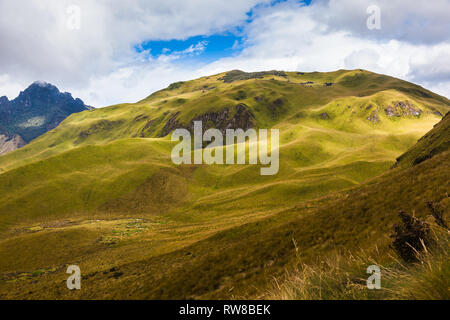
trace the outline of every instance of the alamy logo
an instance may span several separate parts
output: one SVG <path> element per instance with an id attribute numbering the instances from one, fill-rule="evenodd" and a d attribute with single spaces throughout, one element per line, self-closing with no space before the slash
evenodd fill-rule
<path id="1" fill-rule="evenodd" d="M 81 26 L 81 9 L 79 6 L 75 5 L 70 5 L 72 6 L 67 7 L 66 11 L 67 15 L 66 26 L 69 30 L 80 30 Z"/>
<path id="2" fill-rule="evenodd" d="M 367 8 L 366 12 L 370 15 L 367 20 L 366 24 L 368 29 L 371 30 L 380 30 L 381 28 L 381 12 L 380 8 L 376 5 L 371 5 Z"/>
<path id="3" fill-rule="evenodd" d="M 381 289 L 381 270 L 379 266 L 375 265 L 370 265 L 367 269 L 367 273 L 372 275 L 368 276 L 367 283 L 367 288 L 370 289 Z"/>
<path id="4" fill-rule="evenodd" d="M 75 265 L 70 265 L 67 269 L 66 273 L 71 274 L 66 281 L 67 287 L 70 290 L 75 290 L 73 289 L 80 290 L 81 288 L 81 271 L 79 266 Z"/>
<path id="5" fill-rule="evenodd" d="M 248 141 L 248 164 L 258 164 L 258 159 L 260 164 L 268 167 L 263 167 L 259 170 L 261 175 L 275 175 L 279 169 L 279 129 L 270 129 L 270 140 L 267 129 L 259 129 L 258 135 L 255 129 L 249 129 L 245 131 L 241 129 L 226 129 L 225 140 L 224 146 L 224 137 L 221 131 L 217 129 L 208 129 L 203 134 L 202 121 L 194 121 L 194 139 L 192 143 L 191 134 L 187 129 L 176 129 L 172 134 L 171 141 L 177 141 L 182 140 L 173 149 L 171 155 L 173 163 L 178 164 L 246 164 L 247 155 L 246 151 Z M 204 149 L 203 142 L 210 142 Z"/>

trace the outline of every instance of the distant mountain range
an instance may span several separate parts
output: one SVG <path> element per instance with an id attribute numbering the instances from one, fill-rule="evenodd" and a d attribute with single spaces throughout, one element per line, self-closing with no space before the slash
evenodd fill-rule
<path id="1" fill-rule="evenodd" d="M 5 154 L 20 148 L 39 136 L 56 127 L 67 117 L 71 114 L 91 109 L 92 107 L 85 105 L 81 99 L 74 99 L 70 93 L 64 92 L 60 92 L 56 86 L 42 81 L 37 81 L 32 84 L 24 91 L 20 93 L 18 97 L 11 101 L 5 96 L 0 97 L 0 155 Z"/>

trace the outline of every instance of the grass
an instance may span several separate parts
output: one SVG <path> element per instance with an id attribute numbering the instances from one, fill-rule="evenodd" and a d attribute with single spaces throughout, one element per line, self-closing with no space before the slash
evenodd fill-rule
<path id="1" fill-rule="evenodd" d="M 442 121 L 435 126 L 433 130 L 420 139 L 417 144 L 413 146 L 410 150 L 397 159 L 396 166 L 406 167 L 420 163 L 430 158 L 439 153 L 447 151 L 450 147 L 450 133 L 448 129 L 448 124 L 450 121 L 450 115 L 448 112 Z"/>
<path id="2" fill-rule="evenodd" d="M 445 205 L 448 201 L 448 153 L 442 148 L 430 159 L 411 167 L 411 163 L 388 171 L 399 156 L 410 148 L 440 120 L 434 110 L 446 111 L 450 105 L 447 99 L 400 80 L 359 70 L 342 70 L 332 73 L 286 73 L 286 77 L 268 74 L 256 79 L 238 80 L 229 83 L 219 80 L 225 73 L 176 84 L 135 104 L 124 104 L 72 115 L 58 127 L 21 149 L 0 158 L 0 277 L 9 280 L 0 284 L 0 298 L 202 298 L 261 297 L 272 279 L 295 267 L 297 249 L 304 265 L 314 267 L 316 258 L 344 249 L 351 252 L 361 248 L 386 247 L 385 235 L 394 222 L 397 209 L 416 209 L 419 215 L 425 212 L 424 200 L 432 200 Z M 175 143 L 160 135 L 167 120 L 175 114 L 182 125 L 203 114 L 222 110 L 242 102 L 254 113 L 258 128 L 274 127 L 280 129 L 280 172 L 274 176 L 260 176 L 259 166 L 241 165 L 207 165 L 175 166 L 170 160 L 170 151 Z M 389 118 L 383 110 L 390 102 L 409 100 L 424 111 L 420 117 Z M 65 266 L 79 263 L 84 277 L 82 292 L 68 292 L 57 284 L 66 279 Z M 376 108 L 380 121 L 374 123 L 366 119 Z M 31 274 L 37 270 L 55 270 L 37 274 L 31 280 L 19 274 Z M 440 136 L 447 131 L 438 125 Z M 447 141 L 439 138 L 436 147 Z"/>
<path id="3" fill-rule="evenodd" d="M 375 247 L 371 252 L 363 251 L 356 254 L 348 252 L 344 253 L 334 252 L 318 259 L 312 263 L 306 264 L 298 260 L 298 266 L 286 273 L 283 278 L 274 280 L 273 288 L 268 290 L 264 298 L 279 300 L 370 300 L 378 299 L 389 300 L 395 299 L 400 300 L 450 300 L 450 290 L 449 235 L 447 231 L 434 225 L 434 238 L 437 244 L 432 248 L 426 248 L 424 253 L 417 254 L 419 258 L 417 263 L 409 264 L 396 257 L 395 252 L 382 253 Z M 380 267 L 381 273 L 380 289 L 368 289 L 366 282 L 370 274 L 365 273 L 367 266 L 376 265 Z"/>
<path id="4" fill-rule="evenodd" d="M 23 282 L 3 284 L 0 291 L 4 297 L 39 298 L 44 291 L 46 298 L 213 298 L 255 298 L 264 296 L 274 277 L 281 278 L 286 270 L 295 270 L 299 259 L 308 266 L 313 266 L 318 256 L 331 255 L 335 252 L 374 252 L 376 246 L 381 254 L 375 257 L 376 262 L 389 267 L 389 237 L 399 209 L 414 211 L 417 216 L 426 219 L 428 212 L 422 200 L 431 199 L 445 208 L 448 204 L 448 170 L 443 173 L 440 164 L 448 160 L 448 153 L 444 153 L 405 171 L 397 169 L 352 190 L 299 204 L 296 208 L 271 213 L 264 217 L 260 215 L 241 215 L 239 219 L 229 217 L 234 226 L 226 222 L 224 217 L 210 218 L 207 226 L 187 221 L 176 223 L 170 220 L 165 224 L 155 226 L 160 235 L 146 231 L 122 239 L 117 245 L 85 252 L 79 259 L 76 255 L 68 259 L 58 252 L 53 254 L 61 259 L 50 266 L 62 270 L 39 278 L 37 283 Z M 84 289 L 76 294 L 64 291 L 51 283 L 65 277 L 63 267 L 68 261 L 80 263 L 83 273 L 90 276 L 83 281 Z M 109 273 L 102 273 L 114 267 L 124 274 L 118 279 L 110 280 Z M 79 250 L 78 242 L 72 242 L 64 250 Z M 365 276 L 366 264 L 362 269 L 355 265 L 353 271 Z M 157 241 L 167 244 L 165 250 L 159 251 Z M 90 228 L 99 232 L 99 223 L 92 223 Z M 418 269 L 417 273 L 424 275 L 424 282 L 430 277 Z M 50 243 L 40 250 L 56 247 Z M 35 260 L 38 255 L 27 255 L 30 260 Z M 48 266 L 52 261 L 46 260 L 40 263 Z M 25 246 L 20 236 L 15 240 Z M 15 252 L 26 252 L 22 249 L 16 248 Z M 36 269 L 36 262 L 28 268 Z M 114 220 L 103 222 L 117 224 Z M 11 244 L 2 242 L 9 249 Z M 36 294 L 28 294 L 29 288 Z M 119 256 L 121 263 L 116 263 Z"/>

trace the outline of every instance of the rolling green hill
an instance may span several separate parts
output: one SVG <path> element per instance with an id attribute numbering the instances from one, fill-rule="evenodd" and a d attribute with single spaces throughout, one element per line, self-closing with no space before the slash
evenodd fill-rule
<path id="1" fill-rule="evenodd" d="M 450 101 L 416 85 L 398 79 L 361 70 L 341 70 L 329 73 L 270 72 L 248 73 L 235 71 L 174 84 L 134 104 L 124 104 L 72 114 L 57 127 L 21 149 L 0 158 L 0 279 L 0 297 L 166 298 L 252 297 L 259 294 L 271 277 L 282 274 L 295 258 L 293 239 L 305 261 L 339 248 L 353 250 L 388 245 L 384 235 L 391 226 L 398 208 L 422 210 L 425 197 L 445 203 L 444 194 L 448 187 L 448 168 L 441 169 L 448 161 L 448 128 L 446 119 L 413 147 L 450 109 Z M 260 165 L 174 165 L 170 159 L 171 148 L 170 133 L 175 128 L 191 128 L 194 120 L 202 120 L 205 128 L 275 128 L 280 130 L 280 170 L 276 176 L 260 176 Z M 63 281 L 67 264 L 79 264 L 86 279 L 85 289 L 77 293 L 67 291 Z M 399 156 L 408 150 L 395 169 L 389 170 Z"/>

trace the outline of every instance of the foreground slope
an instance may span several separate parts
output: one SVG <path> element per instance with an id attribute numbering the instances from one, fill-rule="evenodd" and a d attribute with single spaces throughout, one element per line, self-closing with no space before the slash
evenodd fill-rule
<path id="1" fill-rule="evenodd" d="M 447 123 L 450 121 L 450 113 L 447 113 L 442 121 L 435 125 L 433 129 L 418 141 L 413 147 L 400 157 L 397 160 L 395 166 L 406 167 L 419 164 L 420 163 L 450 149 L 450 131 Z"/>

